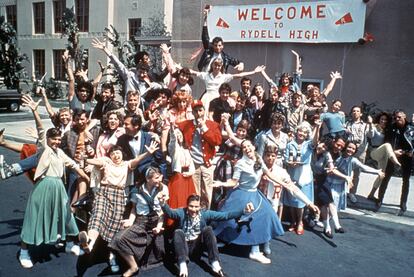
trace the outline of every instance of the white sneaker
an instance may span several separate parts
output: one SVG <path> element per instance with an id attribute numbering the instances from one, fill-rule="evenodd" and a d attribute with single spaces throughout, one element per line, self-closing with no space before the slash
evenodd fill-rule
<path id="1" fill-rule="evenodd" d="M 110 268 L 112 273 L 116 273 L 120 271 L 120 268 L 116 261 L 115 255 L 114 257 L 110 258 L 109 261 Z"/>
<path id="2" fill-rule="evenodd" d="M 181 265 L 179 266 L 180 268 L 179 276 L 182 277 L 188 277 L 188 269 L 186 264 L 184 265 L 179 264 Z"/>
<path id="3" fill-rule="evenodd" d="M 354 204 L 358 202 L 357 198 L 356 198 L 355 194 L 351 193 L 349 193 L 348 196 L 350 200 L 350 202 Z"/>
<path id="4" fill-rule="evenodd" d="M 81 256 L 85 254 L 85 251 L 82 250 L 79 245 L 74 244 L 72 243 L 73 244 L 72 246 L 68 246 L 68 244 L 66 245 L 65 250 L 66 253 L 70 253 L 76 256 Z"/>
<path id="5" fill-rule="evenodd" d="M 20 263 L 23 268 L 31 268 L 33 267 L 33 263 L 32 262 L 29 254 L 27 250 L 26 251 L 22 250 L 20 252 L 19 259 Z"/>
<path id="6" fill-rule="evenodd" d="M 263 253 L 259 252 L 254 252 L 256 253 L 251 253 L 249 254 L 249 258 L 263 264 L 270 264 L 271 262 L 271 260 L 263 255 Z"/>

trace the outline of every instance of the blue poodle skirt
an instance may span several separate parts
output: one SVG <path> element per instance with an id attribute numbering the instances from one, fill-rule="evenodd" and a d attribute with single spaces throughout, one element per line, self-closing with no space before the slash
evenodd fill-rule
<path id="1" fill-rule="evenodd" d="M 218 210 L 225 211 L 243 210 L 248 202 L 253 203 L 255 210 L 249 214 L 242 215 L 240 219 L 234 219 L 218 222 L 214 230 L 217 237 L 225 242 L 240 245 L 259 245 L 270 241 L 271 239 L 284 234 L 283 228 L 278 217 L 267 198 L 258 190 L 253 191 L 249 191 L 237 188 L 229 192 L 223 206 Z"/>

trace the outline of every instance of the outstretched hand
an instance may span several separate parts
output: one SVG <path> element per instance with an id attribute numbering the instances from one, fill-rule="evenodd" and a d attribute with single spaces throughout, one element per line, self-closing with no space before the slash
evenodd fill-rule
<path id="1" fill-rule="evenodd" d="M 105 46 L 105 41 L 101 41 L 97 38 L 93 38 L 91 44 L 91 46 L 97 49 L 99 49 L 104 50 Z"/>
<path id="2" fill-rule="evenodd" d="M 264 71 L 266 67 L 263 65 L 259 66 L 258 66 L 253 70 L 257 73 L 262 72 Z"/>
<path id="3" fill-rule="evenodd" d="M 168 54 L 169 52 L 171 47 L 168 47 L 167 44 L 164 43 L 160 45 L 160 49 L 161 49 L 163 53 Z"/>
<path id="4" fill-rule="evenodd" d="M 340 72 L 336 71 L 335 72 L 331 72 L 330 77 L 333 79 L 342 79 L 342 74 L 341 76 Z"/>
<path id="5" fill-rule="evenodd" d="M 145 145 L 146 150 L 151 154 L 152 154 L 159 149 L 158 144 L 159 146 L 159 143 L 155 141 L 151 141 L 150 145 L 149 146 Z"/>
<path id="6" fill-rule="evenodd" d="M 34 101 L 30 95 L 23 95 L 22 98 L 23 106 L 29 107 L 32 111 L 36 111 L 39 105 L 42 100 L 41 99 L 36 102 Z"/>
<path id="7" fill-rule="evenodd" d="M 235 66 L 235 67 L 233 68 L 239 72 L 243 72 L 244 70 L 244 63 L 241 62 Z"/>

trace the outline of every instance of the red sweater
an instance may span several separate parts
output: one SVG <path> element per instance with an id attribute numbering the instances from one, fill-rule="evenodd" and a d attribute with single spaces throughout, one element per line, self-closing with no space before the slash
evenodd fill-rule
<path id="1" fill-rule="evenodd" d="M 202 150 L 204 162 L 207 167 L 211 167 L 211 159 L 215 156 L 216 152 L 215 147 L 221 144 L 222 138 L 219 124 L 213 121 L 207 120 L 206 123 L 208 130 L 202 133 L 201 136 Z M 184 138 L 184 142 L 188 149 L 190 149 L 192 145 L 193 141 L 193 136 L 196 130 L 196 127 L 193 120 L 187 120 L 177 124 L 182 133 Z"/>

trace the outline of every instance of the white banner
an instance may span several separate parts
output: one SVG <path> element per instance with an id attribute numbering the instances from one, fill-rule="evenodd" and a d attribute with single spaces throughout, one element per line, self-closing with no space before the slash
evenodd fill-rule
<path id="1" fill-rule="evenodd" d="M 366 6 L 362 0 L 339 0 L 335 1 L 301 2 L 234 6 L 213 6 L 208 16 L 208 26 L 210 38 L 217 37 L 222 37 L 225 42 L 255 42 L 259 41 L 266 42 L 285 42 L 308 43 L 333 43 L 356 42 L 364 36 L 364 29 Z"/>

